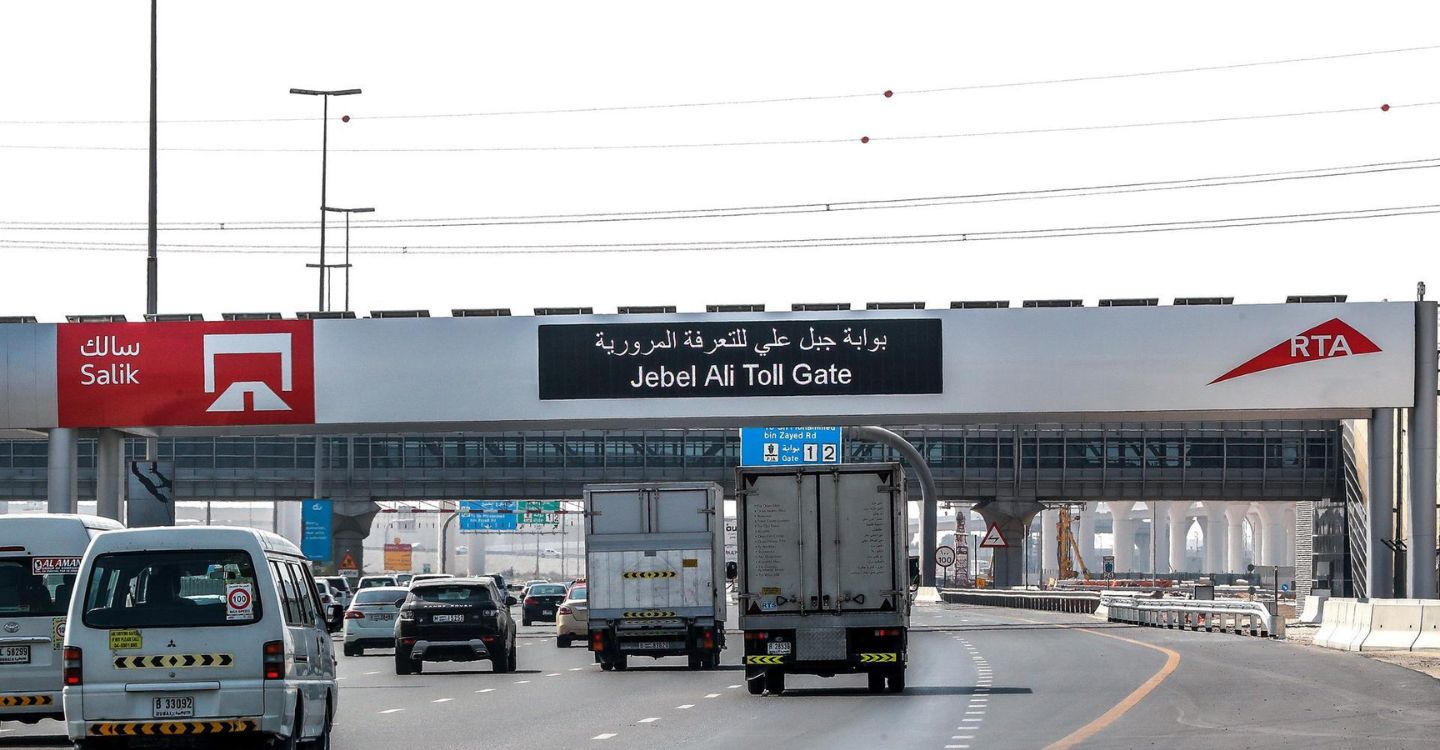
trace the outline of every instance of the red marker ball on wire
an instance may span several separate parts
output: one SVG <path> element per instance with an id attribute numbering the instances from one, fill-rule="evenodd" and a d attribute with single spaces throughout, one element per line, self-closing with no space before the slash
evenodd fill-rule
<path id="1" fill-rule="evenodd" d="M 1388 112 L 1390 108 L 1390 106 L 1387 102 L 1387 104 L 1383 104 L 1380 108 L 1382 112 Z"/>
<path id="2" fill-rule="evenodd" d="M 885 98 L 891 98 L 893 95 L 893 91 L 891 90 L 886 90 L 883 94 Z"/>
<path id="3" fill-rule="evenodd" d="M 340 120 L 344 123 L 348 123 L 350 120 L 350 116 L 348 115 L 343 115 Z"/>
<path id="4" fill-rule="evenodd" d="M 862 136 L 860 140 L 861 144 L 867 144 L 870 140 L 871 139 L 867 136 Z"/>

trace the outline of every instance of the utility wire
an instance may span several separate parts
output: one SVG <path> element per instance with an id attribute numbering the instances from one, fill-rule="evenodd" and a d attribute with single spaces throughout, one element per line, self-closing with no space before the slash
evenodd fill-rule
<path id="1" fill-rule="evenodd" d="M 922 234 L 776 239 L 631 243 L 601 243 L 498 245 L 381 245 L 352 246 L 351 254 L 426 256 L 469 255 L 530 255 L 626 253 L 720 252 L 730 251 L 915 245 L 1025 239 L 1047 239 L 1299 224 L 1439 214 L 1440 204 L 1419 205 L 1271 215 L 1124 224 Z M 314 247 L 295 245 L 245 245 L 183 244 L 167 245 L 167 252 L 180 253 L 258 255 L 305 255 L 313 252 Z M 144 247 L 144 243 L 0 240 L 0 247 L 11 249 L 115 252 L 131 252 Z"/>
<path id="2" fill-rule="evenodd" d="M 1231 70 L 1439 50 L 1440 45 L 1417 46 L 1313 56 L 1133 72 L 914 89 L 898 89 L 885 92 L 874 91 L 824 95 L 800 95 L 779 97 L 671 103 L 507 110 L 453 113 L 386 114 L 365 116 L 372 120 L 444 119 L 614 112 L 757 105 L 840 100 L 898 95 L 925 95 L 956 92 L 1118 80 Z M 283 122 L 314 122 L 315 117 L 262 117 L 258 118 L 217 118 L 160 120 L 165 124 L 215 124 Z M 0 125 L 114 125 L 147 124 L 149 120 L 90 120 L 54 119 L 50 120 L 0 120 Z"/>
<path id="3" fill-rule="evenodd" d="M 1440 168 L 1440 156 L 1422 159 L 1218 176 L 1069 187 L 903 198 L 663 210 L 367 220 L 353 221 L 354 228 L 379 229 L 448 228 L 484 226 L 541 225 L 745 217 L 910 208 L 1111 195 L 1320 179 Z M 176 222 L 160 225 L 168 231 L 310 231 L 319 223 L 301 219 L 297 221 Z M 129 231 L 146 226 L 144 222 L 51 222 L 0 220 L 0 228 L 15 231 Z"/>

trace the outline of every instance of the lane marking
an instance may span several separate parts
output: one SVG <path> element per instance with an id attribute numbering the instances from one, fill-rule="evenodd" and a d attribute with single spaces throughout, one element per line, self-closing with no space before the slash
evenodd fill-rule
<path id="1" fill-rule="evenodd" d="M 741 687 L 741 685 L 731 685 L 727 686 L 727 689 L 737 689 Z"/>
<path id="2" fill-rule="evenodd" d="M 392 709 L 383 710 L 378 712 L 380 714 L 390 714 L 406 710 L 402 708 L 396 708 Z"/>
<path id="3" fill-rule="evenodd" d="M 573 668 L 570 668 L 569 671 L 581 671 L 585 668 L 581 667 L 577 667 Z"/>
<path id="4" fill-rule="evenodd" d="M 637 723 L 641 724 L 652 723 L 660 720 L 660 717 L 650 717 L 643 719 L 639 720 Z"/>
<path id="5" fill-rule="evenodd" d="M 722 694 L 716 693 L 706 694 L 705 698 L 710 699 L 716 698 L 720 696 Z"/>
<path id="6" fill-rule="evenodd" d="M 594 740 L 608 740 L 618 735 L 615 733 L 602 733 L 591 738 Z"/>
<path id="7" fill-rule="evenodd" d="M 693 708 L 695 704 L 683 704 L 676 707 L 677 710 L 684 710 Z"/>
<path id="8" fill-rule="evenodd" d="M 440 703 L 449 702 L 454 699 L 448 698 L 443 698 L 439 699 L 432 700 L 432 703 Z"/>
<path id="9" fill-rule="evenodd" d="M 943 747 L 947 750 L 961 750 L 968 749 L 970 746 L 967 744 L 948 744 Z"/>
<path id="10" fill-rule="evenodd" d="M 492 692 L 496 689 L 492 688 L 486 688 L 484 689 L 477 690 L 474 692 L 480 694 Z"/>
<path id="11" fill-rule="evenodd" d="M 560 676 L 560 673 L 550 673 L 545 675 L 547 677 L 551 677 Z"/>
<path id="12" fill-rule="evenodd" d="M 1166 661 L 1164 666 L 1117 704 L 1094 720 L 1046 747 L 1045 750 L 1067 750 L 1083 742 L 1112 724 L 1118 719 L 1136 706 L 1176 670 L 1181 659 L 1180 654 L 1174 650 L 1148 643 L 1107 633 L 1081 628 L 1080 632 L 1116 640 L 1157 651 L 1166 655 Z"/>
<path id="13" fill-rule="evenodd" d="M 528 680 L 519 680 L 521 681 L 517 681 L 513 684 L 527 684 L 532 681 Z"/>
<path id="14" fill-rule="evenodd" d="M 985 711 L 981 710 L 977 711 L 966 711 L 965 714 L 968 715 L 984 715 Z"/>
<path id="15" fill-rule="evenodd" d="M 368 676 L 378 674 L 381 672 L 377 671 L 371 671 L 369 672 L 365 672 L 364 675 Z"/>

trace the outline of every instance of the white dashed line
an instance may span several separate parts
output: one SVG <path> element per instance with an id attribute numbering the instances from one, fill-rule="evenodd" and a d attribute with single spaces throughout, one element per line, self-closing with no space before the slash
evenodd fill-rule
<path id="1" fill-rule="evenodd" d="M 943 747 L 947 750 L 964 750 L 970 747 L 968 744 L 948 744 Z"/>
<path id="2" fill-rule="evenodd" d="M 684 710 L 693 708 L 695 704 L 683 704 L 676 707 L 677 710 Z"/>
<path id="3" fill-rule="evenodd" d="M 712 699 L 720 696 L 722 694 L 716 693 L 706 694 L 705 698 L 710 699 Z"/>
<path id="4" fill-rule="evenodd" d="M 660 720 L 660 717 L 650 717 L 643 719 L 639 720 L 637 723 L 641 724 L 652 723 Z"/>
<path id="5" fill-rule="evenodd" d="M 443 698 L 439 699 L 432 700 L 432 703 L 442 703 L 449 702 L 454 699 L 448 698 Z"/>
<path id="6" fill-rule="evenodd" d="M 728 688 L 726 689 L 737 689 L 743 686 L 739 685 L 730 685 L 726 687 Z"/>
<path id="7" fill-rule="evenodd" d="M 392 709 L 383 710 L 378 712 L 380 714 L 390 714 L 406 710 L 402 708 L 396 708 Z"/>
<path id="8" fill-rule="evenodd" d="M 379 674 L 381 672 L 377 671 L 372 671 L 368 672 L 366 672 L 363 674 L 367 676 Z"/>
<path id="9" fill-rule="evenodd" d="M 547 677 L 551 677 L 560 676 L 560 673 L 550 673 L 545 675 Z"/>
<path id="10" fill-rule="evenodd" d="M 480 694 L 492 692 L 496 689 L 492 688 L 487 688 L 483 689 L 477 690 L 474 692 Z"/>
<path id="11" fill-rule="evenodd" d="M 577 667 L 573 668 L 570 668 L 569 671 L 581 671 L 585 668 L 581 667 Z"/>
<path id="12" fill-rule="evenodd" d="M 607 740 L 616 736 L 616 733 L 603 733 L 593 737 L 592 740 Z"/>
<path id="13" fill-rule="evenodd" d="M 527 684 L 532 681 L 528 680 L 519 680 L 521 681 L 517 681 L 513 684 Z"/>
<path id="14" fill-rule="evenodd" d="M 965 714 L 968 715 L 984 715 L 985 711 L 982 710 L 978 711 L 966 711 Z"/>

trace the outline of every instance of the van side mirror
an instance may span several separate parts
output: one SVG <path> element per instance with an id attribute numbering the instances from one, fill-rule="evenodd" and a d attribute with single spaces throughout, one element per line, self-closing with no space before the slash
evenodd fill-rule
<path id="1" fill-rule="evenodd" d="M 729 561 L 726 565 L 726 576 L 727 580 L 735 580 L 738 576 L 738 564 L 734 561 Z"/>
<path id="2" fill-rule="evenodd" d="M 505 599 L 505 603 L 507 607 L 513 606 L 517 603 L 517 599 L 513 596 L 506 595 Z"/>

